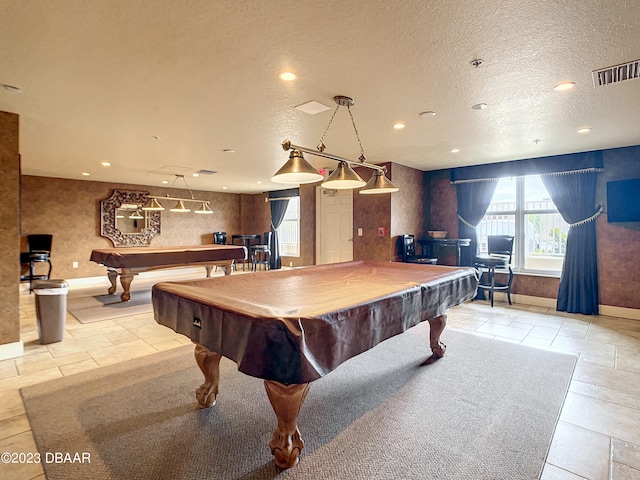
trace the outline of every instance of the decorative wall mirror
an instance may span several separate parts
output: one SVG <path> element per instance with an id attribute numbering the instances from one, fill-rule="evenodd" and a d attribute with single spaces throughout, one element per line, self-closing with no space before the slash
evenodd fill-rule
<path id="1" fill-rule="evenodd" d="M 140 208 L 149 201 L 149 192 L 143 191 L 114 190 L 110 198 L 101 201 L 101 236 L 108 238 L 112 241 L 115 247 L 129 247 L 150 245 L 151 238 L 160 234 L 160 211 L 144 211 Z"/>

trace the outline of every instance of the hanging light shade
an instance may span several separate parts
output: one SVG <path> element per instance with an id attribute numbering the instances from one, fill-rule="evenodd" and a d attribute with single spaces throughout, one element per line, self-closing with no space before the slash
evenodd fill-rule
<path id="1" fill-rule="evenodd" d="M 394 185 L 384 174 L 382 171 L 375 171 L 374 173 L 366 184 L 359 192 L 361 194 L 376 194 L 391 193 L 399 191 L 399 188 Z"/>
<path id="2" fill-rule="evenodd" d="M 195 214 L 213 214 L 213 211 L 209 208 L 208 204 L 209 202 L 204 201 L 199 209 L 195 210 L 194 211 Z"/>
<path id="3" fill-rule="evenodd" d="M 151 198 L 149 202 L 144 206 L 142 208 L 143 211 L 162 211 L 166 209 L 154 198 Z"/>
<path id="4" fill-rule="evenodd" d="M 352 169 L 348 163 L 341 161 L 338 166 L 321 186 L 325 188 L 336 189 L 352 189 L 364 186 L 367 183 Z"/>
<path id="5" fill-rule="evenodd" d="M 381 167 L 366 162 L 366 157 L 351 110 L 355 102 L 350 96 L 336 95 L 333 99 L 337 105 L 315 150 L 302 146 L 292 144 L 289 139 L 282 141 L 282 146 L 285 151 L 291 150 L 289 161 L 272 177 L 272 182 L 287 183 L 309 183 L 320 181 L 324 178 L 304 160 L 302 152 L 340 162 L 338 167 L 320 186 L 329 189 L 354 189 L 366 186 L 361 193 L 388 193 L 400 190 L 385 177 L 385 170 Z M 360 155 L 357 162 L 331 154 L 325 151 L 324 139 L 340 107 L 345 107 L 348 111 L 356 138 L 360 148 Z M 353 169 L 350 165 L 372 169 L 379 173 L 374 174 L 368 185 Z"/>
<path id="6" fill-rule="evenodd" d="M 191 210 L 185 207 L 185 206 L 182 200 L 179 200 L 174 207 L 170 209 L 171 212 L 182 213 L 190 212 Z"/>
<path id="7" fill-rule="evenodd" d="M 299 150 L 291 150 L 289 159 L 276 173 L 271 179 L 273 182 L 280 183 L 289 183 L 300 184 L 313 183 L 322 180 L 324 177 L 312 166 L 308 163 Z"/>

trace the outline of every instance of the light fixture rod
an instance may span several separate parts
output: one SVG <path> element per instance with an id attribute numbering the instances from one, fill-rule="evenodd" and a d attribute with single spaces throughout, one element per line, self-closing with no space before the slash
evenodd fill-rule
<path id="1" fill-rule="evenodd" d="M 379 171 L 386 175 L 387 169 L 383 165 L 383 167 L 365 162 L 349 160 L 329 153 L 324 151 L 320 151 L 297 145 L 292 144 L 289 140 L 285 140 L 282 144 L 283 150 L 287 151 L 292 150 L 298 150 L 302 152 L 318 156 L 340 162 L 345 162 L 345 163 L 357 166 L 362 166 Z"/>
<path id="2" fill-rule="evenodd" d="M 199 200 L 192 198 L 191 199 L 174 197 L 159 196 L 149 195 L 149 198 L 153 198 L 159 200 L 172 200 L 177 201 L 190 202 L 203 203 L 210 204 L 210 201 L 203 200 Z"/>

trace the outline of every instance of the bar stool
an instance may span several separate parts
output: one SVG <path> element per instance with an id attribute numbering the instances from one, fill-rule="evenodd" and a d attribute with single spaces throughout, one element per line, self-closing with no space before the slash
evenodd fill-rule
<path id="1" fill-rule="evenodd" d="M 27 244 L 28 252 L 20 252 L 20 263 L 29 266 L 29 274 L 20 276 L 20 281 L 29 281 L 29 292 L 33 292 L 32 284 L 33 280 L 37 280 L 50 279 L 52 268 L 52 264 L 50 259 L 50 255 L 52 244 L 52 235 L 46 234 L 33 234 L 27 236 Z M 41 274 L 35 275 L 35 263 L 46 263 L 50 266 L 46 275 Z"/>
<path id="2" fill-rule="evenodd" d="M 272 232 L 270 231 L 264 233 L 264 243 L 259 245 L 255 245 L 251 247 L 252 270 L 256 271 L 258 265 L 263 265 L 264 269 L 266 270 L 270 268 L 271 251 L 272 237 Z"/>

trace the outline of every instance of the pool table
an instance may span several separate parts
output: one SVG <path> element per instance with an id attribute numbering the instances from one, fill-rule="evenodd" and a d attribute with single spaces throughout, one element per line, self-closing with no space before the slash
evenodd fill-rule
<path id="1" fill-rule="evenodd" d="M 117 276 L 120 276 L 120 282 L 124 290 L 120 299 L 125 302 L 130 300 L 130 286 L 134 276 L 139 273 L 152 270 L 196 266 L 205 266 L 207 277 L 210 277 L 211 270 L 215 265 L 224 269 L 225 275 L 229 275 L 234 262 L 238 260 L 244 261 L 248 255 L 245 247 L 241 246 L 209 244 L 210 245 L 150 247 L 136 247 L 101 249 L 94 249 L 89 259 L 107 267 L 107 275 L 111 283 L 108 293 L 112 296 L 116 291 Z"/>
<path id="2" fill-rule="evenodd" d="M 327 374 L 349 359 L 424 321 L 430 324 L 430 354 L 424 364 L 430 363 L 444 356 L 446 347 L 439 339 L 446 325 L 446 310 L 475 297 L 478 281 L 476 269 L 388 262 L 355 261 L 285 270 L 277 270 L 190 281 L 157 283 L 151 290 L 155 321 L 190 338 L 195 344 L 196 361 L 204 376 L 204 382 L 196 391 L 196 398 L 202 409 L 214 405 L 218 394 L 219 363 L 222 356 L 234 361 L 242 373 L 263 379 L 270 402 L 277 418 L 277 426 L 269 445 L 278 467 L 289 468 L 296 465 L 304 444 L 297 425 L 298 413 L 313 381 Z"/>

